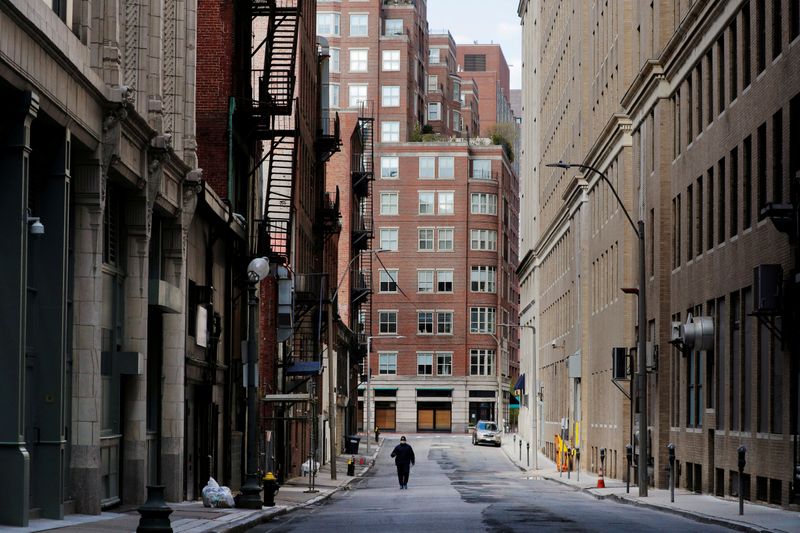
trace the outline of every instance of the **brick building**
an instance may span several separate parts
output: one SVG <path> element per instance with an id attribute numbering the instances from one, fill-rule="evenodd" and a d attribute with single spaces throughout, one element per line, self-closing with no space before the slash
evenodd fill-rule
<path id="1" fill-rule="evenodd" d="M 426 121 L 433 131 L 445 137 L 462 137 L 461 94 L 461 78 L 457 72 L 456 53 L 456 44 L 449 32 L 445 30 L 432 30 L 429 35 L 429 42 L 427 88 L 428 99 Z"/>
<path id="2" fill-rule="evenodd" d="M 798 322 L 796 229 L 799 161 L 790 147 L 800 138 L 799 13 L 796 1 L 659 1 L 627 8 L 573 2 L 574 13 L 534 0 L 520 2 L 525 41 L 542 54 L 535 73 L 527 59 L 525 77 L 532 89 L 525 95 L 523 168 L 533 169 L 524 179 L 527 191 L 523 212 L 538 213 L 539 220 L 524 232 L 523 286 L 534 300 L 536 370 L 543 387 L 539 442 L 550 454 L 563 417 L 580 424 L 581 432 L 569 438 L 582 449 L 586 467 L 595 471 L 600 447 L 608 449 L 607 473 L 616 478 L 625 476 L 624 447 L 639 430 L 639 413 L 611 382 L 611 348 L 635 346 L 637 330 L 647 338 L 650 453 L 647 463 L 651 484 L 666 486 L 666 443 L 675 443 L 680 487 L 724 496 L 738 492 L 737 447 L 746 446 L 745 499 L 788 506 L 797 501 L 798 396 L 797 333 L 779 325 Z M 636 324 L 636 303 L 619 289 L 638 286 L 636 237 L 617 201 L 596 173 L 543 167 L 558 159 L 593 166 L 607 175 L 633 219 L 645 221 L 647 324 Z M 708 317 L 714 333 L 702 348 L 676 348 L 674 326 L 687 322 L 688 315 Z M 573 78 L 561 67 L 565 54 L 570 64 L 581 65 Z M 783 294 L 776 302 L 763 294 Z"/>
<path id="3" fill-rule="evenodd" d="M 497 44 L 479 44 L 457 44 L 457 59 L 459 71 L 463 78 L 473 80 L 478 89 L 482 111 L 480 123 L 480 134 L 487 137 L 492 131 L 496 124 L 513 124 L 513 116 L 510 103 L 511 92 L 510 87 L 510 71 L 501 47 Z"/>

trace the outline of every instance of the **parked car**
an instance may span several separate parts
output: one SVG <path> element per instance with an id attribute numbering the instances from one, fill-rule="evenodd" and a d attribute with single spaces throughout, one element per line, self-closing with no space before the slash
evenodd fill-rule
<path id="1" fill-rule="evenodd" d="M 476 445 L 480 443 L 487 443 L 495 445 L 497 447 L 501 447 L 501 432 L 495 422 L 491 421 L 478 421 L 472 431 L 472 444 Z"/>

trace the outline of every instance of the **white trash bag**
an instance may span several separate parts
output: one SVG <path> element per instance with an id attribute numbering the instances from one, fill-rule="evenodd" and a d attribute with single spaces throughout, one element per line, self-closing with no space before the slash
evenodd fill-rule
<path id="1" fill-rule="evenodd" d="M 202 498 L 204 507 L 225 508 L 232 508 L 235 504 L 232 494 L 229 488 L 225 486 L 220 486 L 216 480 L 212 477 L 210 477 L 208 482 L 202 491 Z"/>

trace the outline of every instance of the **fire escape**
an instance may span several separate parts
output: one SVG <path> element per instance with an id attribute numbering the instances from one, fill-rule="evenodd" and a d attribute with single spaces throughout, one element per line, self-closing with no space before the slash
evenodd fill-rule
<path id="1" fill-rule="evenodd" d="M 359 107 L 357 126 L 351 138 L 351 168 L 353 199 L 351 241 L 352 255 L 358 257 L 351 271 L 351 310 L 352 330 L 357 333 L 358 343 L 357 353 L 360 358 L 366 355 L 366 337 L 371 334 L 372 311 L 370 295 L 372 291 L 372 254 L 370 250 L 370 244 L 373 238 L 373 196 L 372 192 L 374 177 L 374 118 L 373 103 L 364 101 Z"/>
<path id="2" fill-rule="evenodd" d="M 263 49 L 264 55 L 264 70 L 253 70 L 253 80 L 257 85 L 258 90 L 251 107 L 254 137 L 265 142 L 265 154 L 264 159 L 267 163 L 266 189 L 264 201 L 264 218 L 259 229 L 259 241 L 265 240 L 265 253 L 273 262 L 288 263 L 290 252 L 294 171 L 296 164 L 296 140 L 298 132 L 293 112 L 295 81 L 296 50 L 301 0 L 251 0 L 251 20 L 265 16 L 268 20 L 266 37 L 253 48 L 253 57 Z"/>

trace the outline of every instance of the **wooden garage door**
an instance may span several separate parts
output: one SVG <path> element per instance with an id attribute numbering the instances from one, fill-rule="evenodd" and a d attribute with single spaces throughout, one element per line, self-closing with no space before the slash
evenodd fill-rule
<path id="1" fill-rule="evenodd" d="M 419 408 L 418 411 L 418 422 L 417 426 L 419 431 L 432 430 L 434 429 L 434 409 L 427 409 Z"/>
<path id="2" fill-rule="evenodd" d="M 375 425 L 382 431 L 392 431 L 396 429 L 396 411 L 395 402 L 376 402 L 376 410 Z"/>
<path id="3" fill-rule="evenodd" d="M 440 431 L 451 431 L 451 415 L 452 411 L 448 409 L 437 409 L 435 412 L 435 430 Z"/>
<path id="4" fill-rule="evenodd" d="M 417 431 L 438 431 L 449 432 L 452 430 L 451 425 L 451 404 L 448 402 L 419 402 L 417 405 Z"/>

